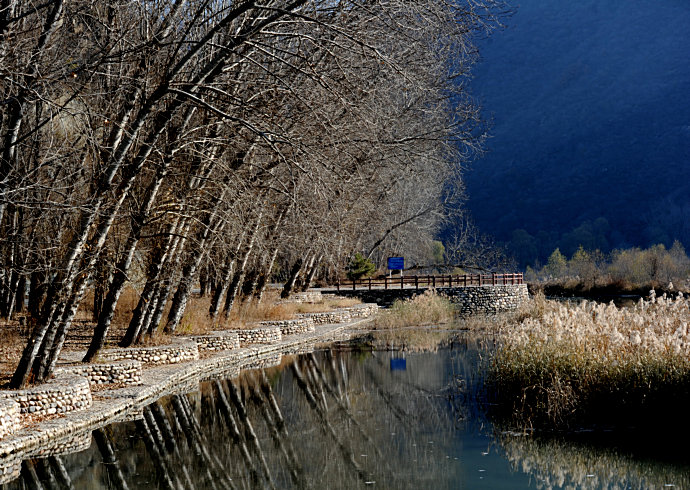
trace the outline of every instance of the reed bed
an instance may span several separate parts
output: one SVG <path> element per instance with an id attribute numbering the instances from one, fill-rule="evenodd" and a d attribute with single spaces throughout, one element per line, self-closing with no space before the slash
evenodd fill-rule
<path id="1" fill-rule="evenodd" d="M 638 423 L 644 418 L 664 416 L 680 409 L 690 398 L 690 338 L 688 331 L 690 312 L 688 301 L 682 298 L 656 297 L 652 291 L 649 300 L 642 300 L 633 307 L 619 308 L 613 305 L 584 301 L 578 304 L 569 304 L 540 300 L 541 305 L 518 324 L 503 330 L 498 347 L 491 361 L 487 380 L 490 394 L 495 397 L 496 411 L 501 417 L 509 417 L 518 425 L 562 429 L 579 424 L 602 423 Z"/>

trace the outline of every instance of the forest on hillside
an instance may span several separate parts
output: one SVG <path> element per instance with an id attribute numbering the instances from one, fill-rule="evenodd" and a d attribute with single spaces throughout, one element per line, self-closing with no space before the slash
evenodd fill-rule
<path id="1" fill-rule="evenodd" d="M 479 43 L 481 57 L 470 85 L 492 127 L 485 154 L 466 174 L 468 207 L 479 228 L 506 245 L 522 267 L 545 262 L 556 247 L 569 257 L 582 245 L 585 249 L 606 251 L 663 244 L 669 249 L 677 239 L 690 248 L 690 97 L 690 65 L 687 54 L 690 50 L 690 3 L 678 0 L 655 2 L 640 0 L 602 2 L 598 0 L 566 1 L 521 0 L 515 3 L 515 14 L 503 20 L 505 27 Z"/>
<path id="2" fill-rule="evenodd" d="M 240 294 L 260 300 L 267 281 L 275 277 L 285 282 L 285 293 L 316 278 L 335 280 L 355 251 L 378 261 L 389 254 L 426 255 L 443 218 L 462 201 L 461 167 L 480 147 L 484 136 L 477 111 L 464 82 L 476 57 L 473 35 L 491 28 L 501 7 L 497 1 L 433 1 L 228 0 L 78 1 L 51 0 L 38 4 L 24 1 L 4 2 L 0 16 L 0 315 L 8 320 L 22 310 L 34 329 L 11 384 L 15 387 L 50 376 L 77 311 L 87 294 L 93 296 L 97 324 L 86 361 L 93 358 L 104 344 L 119 297 L 128 286 L 140 293 L 123 344 L 128 345 L 161 329 L 174 333 L 195 286 L 212 295 L 209 318 L 229 313 Z"/>

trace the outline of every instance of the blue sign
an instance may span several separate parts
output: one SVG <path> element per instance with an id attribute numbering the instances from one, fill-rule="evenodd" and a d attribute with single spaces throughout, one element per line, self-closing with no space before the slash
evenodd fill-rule
<path id="1" fill-rule="evenodd" d="M 404 268 L 404 257 L 389 257 L 387 261 L 387 265 L 389 270 L 403 270 Z"/>
<path id="2" fill-rule="evenodd" d="M 402 370 L 406 370 L 406 359 L 404 358 L 395 358 L 390 359 L 390 369 L 391 371 Z"/>

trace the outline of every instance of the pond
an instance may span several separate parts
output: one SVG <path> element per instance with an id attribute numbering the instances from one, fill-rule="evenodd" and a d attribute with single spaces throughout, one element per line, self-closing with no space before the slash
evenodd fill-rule
<path id="1" fill-rule="evenodd" d="M 690 465 L 677 451 L 656 452 L 635 440 L 583 433 L 563 438 L 539 438 L 516 431 L 498 430 L 486 417 L 476 393 L 481 382 L 480 358 L 487 355 L 482 342 L 451 332 L 426 344 L 417 351 L 377 351 L 345 344 L 299 356 L 283 357 L 278 366 L 244 372 L 237 378 L 205 381 L 194 391 L 163 397 L 126 422 L 117 423 L 93 432 L 89 446 L 79 452 L 23 461 L 19 478 L 0 486 L 4 489 L 33 488 L 161 488 L 165 489 L 264 488 L 452 488 L 491 489 L 514 488 L 645 488 L 671 486 L 690 489 Z"/>

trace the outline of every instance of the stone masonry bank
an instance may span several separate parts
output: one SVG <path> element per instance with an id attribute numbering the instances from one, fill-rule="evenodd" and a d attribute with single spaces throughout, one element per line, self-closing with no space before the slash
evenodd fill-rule
<path id="1" fill-rule="evenodd" d="M 464 315 L 480 313 L 493 313 L 517 309 L 522 304 L 529 298 L 527 284 L 508 284 L 506 285 L 492 285 L 457 287 L 444 287 L 436 288 L 437 292 L 446 296 L 457 305 L 460 312 Z M 367 303 L 375 303 L 381 306 L 390 306 L 397 300 L 409 299 L 425 292 L 430 288 L 408 289 L 375 289 L 369 290 L 363 289 L 354 291 L 342 290 L 337 294 L 345 296 L 352 296 L 360 298 Z"/>
<path id="2" fill-rule="evenodd" d="M 17 477 L 21 461 L 36 454 L 69 452 L 90 440 L 91 430 L 139 413 L 147 405 L 156 399 L 181 389 L 189 391 L 198 387 L 198 383 L 210 377 L 238 375 L 240 369 L 270 366 L 280 363 L 281 355 L 312 351 L 316 342 L 330 342 L 349 338 L 349 329 L 361 322 L 377 308 L 367 307 L 344 312 L 343 317 L 354 318 L 346 323 L 320 325 L 316 330 L 313 319 L 300 318 L 280 326 L 230 332 L 215 332 L 197 339 L 203 350 L 218 350 L 215 355 L 200 360 L 198 343 L 191 339 L 176 339 L 173 344 L 155 347 L 107 350 L 101 354 L 108 362 L 91 366 L 66 366 L 56 371 L 56 377 L 44 384 L 26 390 L 0 391 L 0 484 Z M 60 418 L 50 418 L 41 422 L 36 426 L 22 426 L 23 415 L 43 416 L 61 413 Z M 96 400 L 92 399 L 90 385 L 117 382 L 110 390 L 99 391 Z M 281 329 L 294 332 L 283 338 Z M 246 344 L 238 349 L 238 343 Z"/>
<path id="3" fill-rule="evenodd" d="M 528 300 L 529 295 L 526 283 L 519 285 L 501 285 L 453 288 L 443 288 L 440 292 L 450 298 L 453 303 L 457 304 L 462 314 L 487 313 L 515 310 Z"/>

